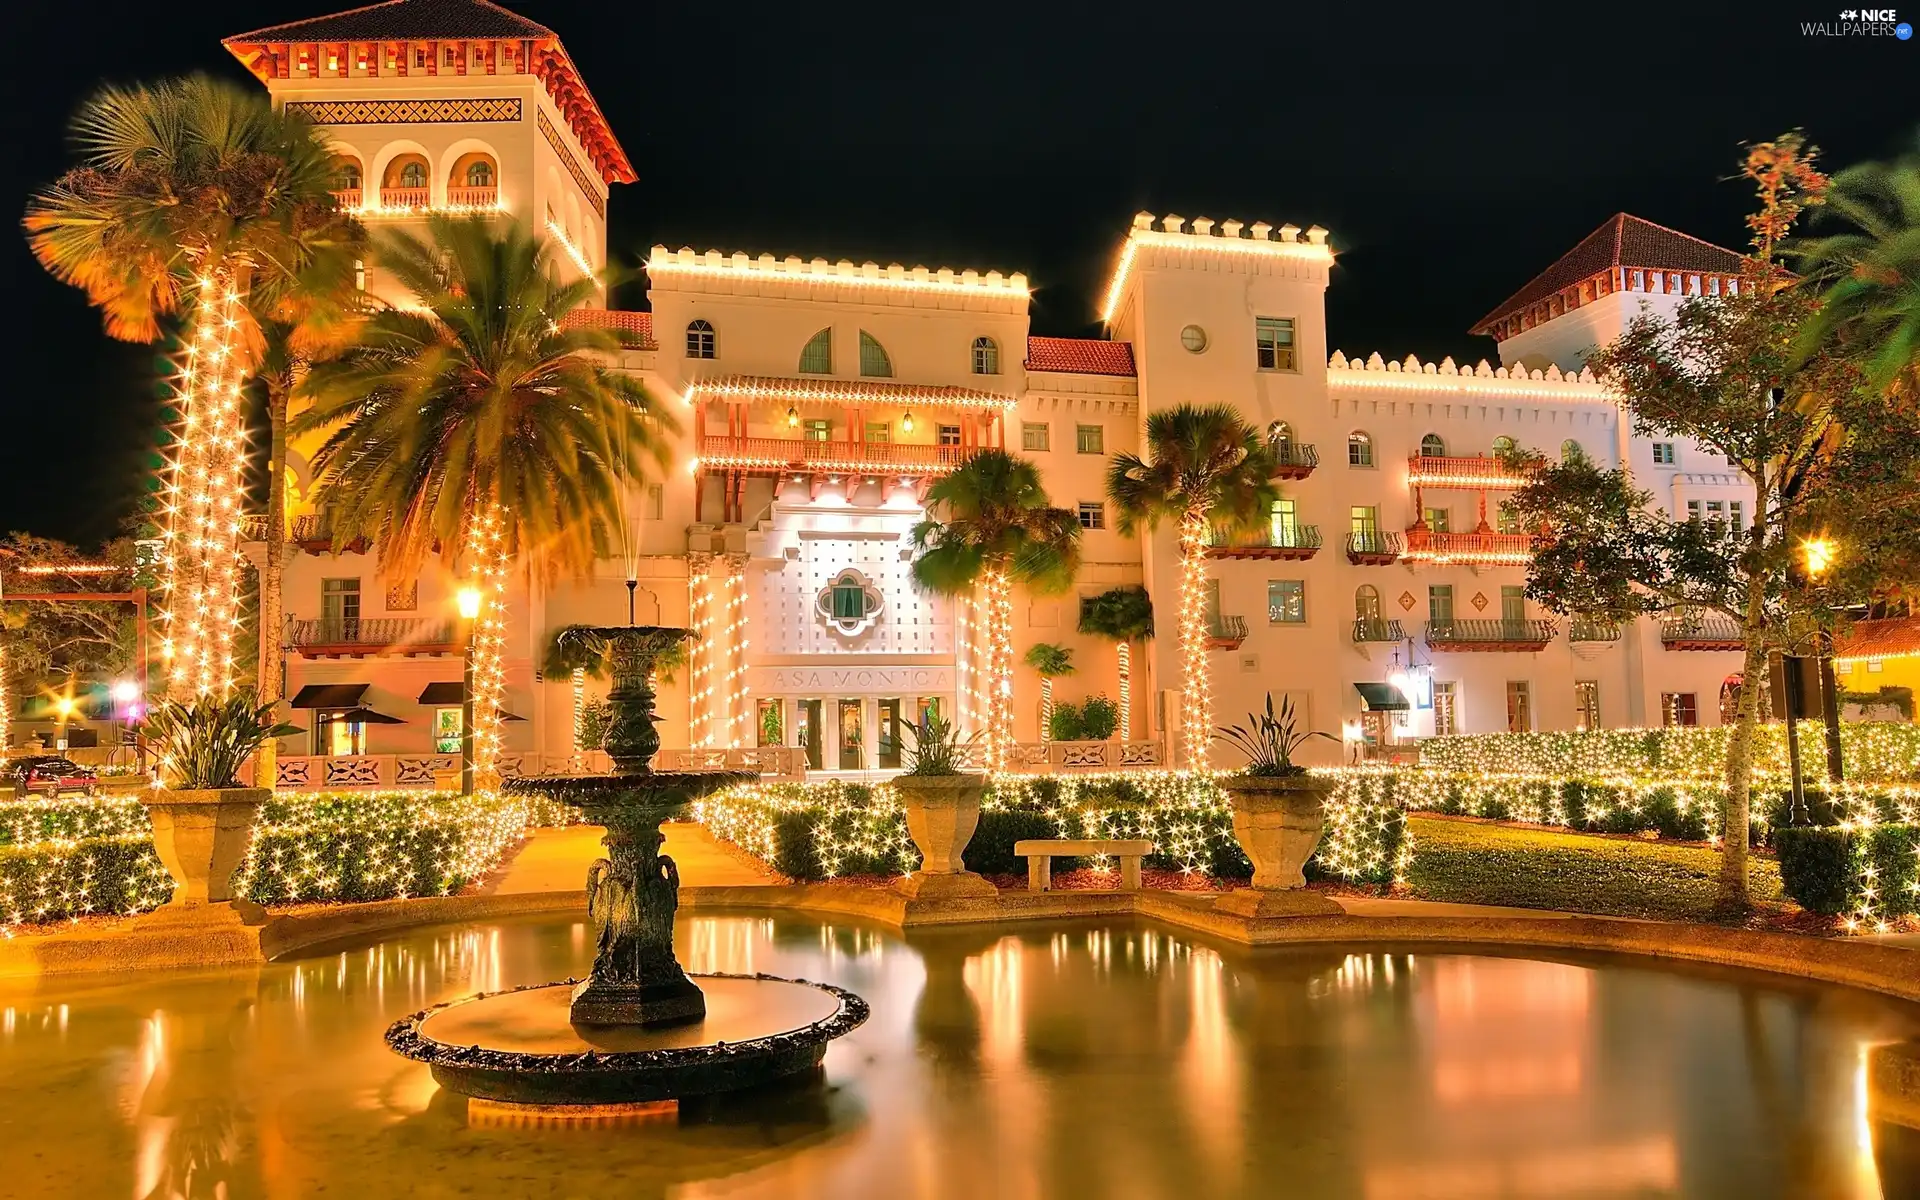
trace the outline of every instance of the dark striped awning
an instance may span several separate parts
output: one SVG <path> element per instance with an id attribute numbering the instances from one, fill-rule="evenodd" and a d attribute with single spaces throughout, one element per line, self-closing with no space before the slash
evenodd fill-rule
<path id="1" fill-rule="evenodd" d="M 1367 682 L 1358 682 L 1353 685 L 1362 697 L 1367 710 L 1376 712 L 1391 711 L 1407 711 L 1410 707 L 1406 697 L 1399 688 L 1387 683 Z"/>
<path id="2" fill-rule="evenodd" d="M 302 709 L 320 709 L 329 710 L 354 708 L 359 705 L 370 685 L 362 683 L 336 683 L 332 684 L 311 684 L 304 686 L 290 702 L 291 707 Z"/>

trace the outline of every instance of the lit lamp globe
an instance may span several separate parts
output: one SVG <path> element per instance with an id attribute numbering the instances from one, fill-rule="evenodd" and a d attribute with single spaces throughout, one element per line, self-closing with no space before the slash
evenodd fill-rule
<path id="1" fill-rule="evenodd" d="M 481 610 L 482 595 L 479 589 L 472 587 L 464 587 L 459 590 L 456 596 L 457 610 L 462 618 L 469 621 L 477 619 Z"/>

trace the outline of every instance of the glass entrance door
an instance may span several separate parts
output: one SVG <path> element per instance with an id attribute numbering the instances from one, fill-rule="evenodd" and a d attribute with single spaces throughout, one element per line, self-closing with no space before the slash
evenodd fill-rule
<path id="1" fill-rule="evenodd" d="M 863 702 L 858 699 L 841 699 L 838 703 L 838 741 L 839 747 L 838 762 L 840 770 L 859 770 L 864 768 L 862 719 Z"/>
<path id="2" fill-rule="evenodd" d="M 898 697 L 877 700 L 878 721 L 877 740 L 878 745 L 877 766 L 883 769 L 898 769 L 901 765 L 901 701 Z"/>
<path id="3" fill-rule="evenodd" d="M 822 753 L 822 701 L 818 699 L 804 699 L 797 702 L 797 726 L 795 732 L 795 745 L 804 747 L 809 768 L 817 770 L 823 768 Z"/>

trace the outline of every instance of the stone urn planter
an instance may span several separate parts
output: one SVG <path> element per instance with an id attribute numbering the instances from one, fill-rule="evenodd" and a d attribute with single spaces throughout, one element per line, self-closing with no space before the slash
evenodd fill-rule
<path id="1" fill-rule="evenodd" d="M 1335 786 L 1330 779 L 1305 774 L 1292 776 L 1226 776 L 1218 781 L 1231 798 L 1235 838 L 1255 867 L 1251 887 L 1229 893 L 1215 905 L 1217 910 L 1252 917 L 1319 915 L 1339 915 L 1344 912 L 1335 901 L 1306 889 L 1303 868 L 1321 838 L 1325 798 Z"/>
<path id="2" fill-rule="evenodd" d="M 942 898 L 991 897 L 997 895 L 997 887 L 964 866 L 963 853 L 978 826 L 981 799 L 985 786 L 985 775 L 964 773 L 952 775 L 901 775 L 893 781 L 903 807 L 911 836 L 923 859 L 921 867 L 898 885 L 900 892 L 915 898 Z"/>
<path id="3" fill-rule="evenodd" d="M 175 883 L 172 900 L 152 915 L 158 920 L 258 924 L 265 918 L 261 907 L 233 894 L 230 881 L 250 845 L 259 809 L 273 794 L 266 788 L 230 788 L 205 790 L 150 790 L 140 797 L 151 818 L 154 848 Z"/>

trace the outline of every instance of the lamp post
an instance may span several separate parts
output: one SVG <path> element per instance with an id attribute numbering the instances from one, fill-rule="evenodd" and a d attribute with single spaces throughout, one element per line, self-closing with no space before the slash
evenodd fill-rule
<path id="1" fill-rule="evenodd" d="M 1844 772 L 1840 733 L 1837 687 L 1833 661 L 1834 647 L 1831 627 L 1823 626 L 1816 635 L 1816 651 L 1822 700 L 1822 715 L 1826 733 L 1828 779 L 1833 785 L 1843 782 Z M 1838 556 L 1838 548 L 1830 539 L 1814 538 L 1803 543 L 1807 572 L 1811 581 L 1817 585 Z"/>
<path id="2" fill-rule="evenodd" d="M 475 782 L 474 705 L 475 671 L 473 637 L 474 623 L 480 613 L 482 596 L 478 588 L 466 587 L 459 590 L 456 599 L 462 623 L 463 663 L 462 694 L 461 777 L 461 795 L 473 795 Z"/>
<path id="3" fill-rule="evenodd" d="M 76 705 L 71 697 L 63 695 L 55 700 L 55 707 L 57 716 L 56 749 L 64 753 L 68 747 L 68 725 Z"/>

